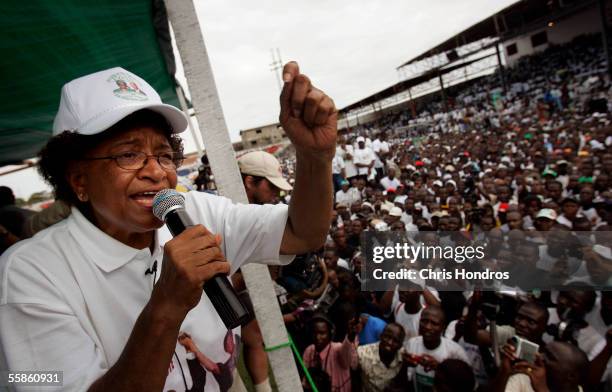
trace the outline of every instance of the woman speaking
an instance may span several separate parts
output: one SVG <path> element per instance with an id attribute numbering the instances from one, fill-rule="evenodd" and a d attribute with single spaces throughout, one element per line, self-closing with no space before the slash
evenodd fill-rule
<path id="1" fill-rule="evenodd" d="M 0 368 L 11 371 L 63 371 L 61 391 L 225 391 L 230 385 L 238 351 L 240 328 L 228 331 L 203 290 L 203 285 L 217 273 L 232 273 L 245 262 L 278 263 L 279 255 L 304 253 L 320 247 L 328 228 L 332 203 L 331 161 L 335 152 L 337 113 L 332 100 L 311 84 L 293 61 L 283 68 L 284 88 L 280 100 L 280 122 L 296 149 L 296 178 L 290 205 L 236 205 L 227 199 L 196 191 L 185 194 L 185 211 L 196 224 L 174 237 L 152 213 L 153 197 L 160 189 L 174 188 L 177 183 L 176 171 L 182 160 L 182 144 L 177 134 L 188 126 L 182 111 L 161 102 L 158 94 L 145 80 L 119 67 L 84 76 L 64 85 L 55 122 L 54 135 L 40 153 L 40 172 L 52 186 L 57 198 L 71 204 L 70 217 L 9 248 L 0 259 Z M 290 261 L 292 256 L 280 256 L 281 263 Z"/>

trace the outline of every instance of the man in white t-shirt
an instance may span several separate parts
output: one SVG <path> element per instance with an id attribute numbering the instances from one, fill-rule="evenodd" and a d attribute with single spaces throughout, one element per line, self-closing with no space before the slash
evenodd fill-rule
<path id="1" fill-rule="evenodd" d="M 345 167 L 345 171 L 346 179 L 350 181 L 357 176 L 357 169 L 353 162 L 353 158 L 354 150 L 353 146 L 350 142 L 346 141 L 345 143 L 344 141 L 338 144 L 337 153 L 344 159 Z"/>
<path id="2" fill-rule="evenodd" d="M 354 150 L 353 158 L 353 162 L 357 169 L 358 174 L 356 175 L 360 178 L 367 179 L 370 174 L 373 167 L 376 159 L 376 155 L 370 148 L 366 147 L 364 138 L 361 136 L 357 138 L 358 148 Z"/>
<path id="3" fill-rule="evenodd" d="M 387 190 L 391 189 L 395 191 L 401 184 L 401 182 L 395 176 L 395 169 L 391 168 L 390 167 L 387 171 L 387 176 L 386 176 L 380 180 L 380 183 L 382 187 L 386 190 Z"/>
<path id="4" fill-rule="evenodd" d="M 549 324 L 557 324 L 561 321 L 574 320 L 573 323 L 581 326 L 576 336 L 576 345 L 586 354 L 590 362 L 603 350 L 606 345 L 606 341 L 585 319 L 586 314 L 592 310 L 596 300 L 596 295 L 594 291 L 580 290 L 565 290 L 558 293 L 556 309 L 549 309 L 550 313 Z M 550 341 L 554 339 L 549 335 L 545 335 L 543 340 Z"/>
<path id="5" fill-rule="evenodd" d="M 335 198 L 336 203 L 342 203 L 348 206 L 352 205 L 353 203 L 362 200 L 359 192 L 356 188 L 350 187 L 348 180 L 342 180 L 340 184 L 341 184 L 341 189 L 336 192 Z"/>
<path id="6" fill-rule="evenodd" d="M 383 156 L 388 153 L 389 153 L 389 144 L 386 140 L 386 137 L 384 133 L 380 133 L 376 139 L 372 142 L 372 148 L 374 152 L 380 156 L 382 154 Z"/>
<path id="7" fill-rule="evenodd" d="M 337 192 L 340 188 L 340 184 L 342 180 L 346 179 L 346 167 L 345 163 L 340 146 L 337 146 L 335 155 L 332 161 L 332 175 L 333 179 L 334 191 Z"/>
<path id="8" fill-rule="evenodd" d="M 386 158 L 389 152 L 389 145 L 385 139 L 387 139 L 382 131 L 372 143 L 371 147 L 377 157 L 375 163 L 374 167 L 377 173 L 377 179 L 382 177 L 384 170 Z"/>
<path id="9" fill-rule="evenodd" d="M 431 391 L 434 379 L 435 369 L 439 363 L 450 358 L 457 359 L 470 363 L 464 349 L 452 340 L 442 336 L 446 323 L 444 311 L 438 306 L 429 306 L 422 311 L 419 326 L 419 336 L 408 340 L 404 347 L 411 359 L 411 367 L 408 372 L 408 376 L 412 383 L 416 392 L 425 391 Z"/>
<path id="10" fill-rule="evenodd" d="M 392 306 L 393 314 L 396 322 L 404 328 L 406 341 L 419 335 L 419 322 L 424 306 L 421 302 L 422 294 L 422 288 L 416 284 L 409 281 L 406 282 L 402 282 L 402 287 L 397 286 L 398 296 L 393 298 Z"/>

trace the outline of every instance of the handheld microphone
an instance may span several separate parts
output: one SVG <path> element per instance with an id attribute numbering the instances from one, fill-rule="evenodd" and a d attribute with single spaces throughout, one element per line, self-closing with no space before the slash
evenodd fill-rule
<path id="1" fill-rule="evenodd" d="M 229 330 L 239 326 L 244 325 L 252 319 L 251 315 L 239 298 L 229 281 L 227 275 L 219 273 L 209 280 L 204 285 L 204 290 L 225 325 Z M 177 236 L 188 227 L 194 225 L 184 208 L 184 196 L 172 189 L 165 189 L 158 192 L 155 196 L 153 202 L 153 214 L 159 219 L 165 222 L 173 236 Z"/>

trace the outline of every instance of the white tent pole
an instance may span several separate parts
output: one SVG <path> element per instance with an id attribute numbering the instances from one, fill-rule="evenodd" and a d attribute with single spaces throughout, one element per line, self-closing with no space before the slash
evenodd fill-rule
<path id="1" fill-rule="evenodd" d="M 181 109 L 187 117 L 188 122 L 188 126 L 195 144 L 197 152 L 198 158 L 201 158 L 203 155 L 203 149 L 198 140 L 189 111 L 189 109 L 187 105 L 185 96 L 182 87 L 177 85 L 175 89 L 179 102 Z"/>
<path id="2" fill-rule="evenodd" d="M 229 197 L 235 202 L 248 203 L 223 114 L 210 63 L 193 2 L 182 0 L 165 0 L 170 22 L 174 31 L 177 46 L 184 66 L 185 74 L 190 89 L 192 102 L 205 145 L 217 187 L 222 195 Z M 266 347 L 282 346 L 288 342 L 288 338 L 267 266 L 256 264 L 247 264 L 242 267 L 243 276 L 250 294 Z M 286 346 L 267 352 L 279 391 L 295 392 L 302 389 L 292 352 L 290 347 Z"/>

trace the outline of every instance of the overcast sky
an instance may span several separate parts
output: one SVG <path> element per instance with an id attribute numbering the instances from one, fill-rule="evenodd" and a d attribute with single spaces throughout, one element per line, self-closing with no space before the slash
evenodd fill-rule
<path id="1" fill-rule="evenodd" d="M 296 60 L 315 85 L 331 96 L 340 108 L 398 82 L 396 67 L 475 23 L 515 2 L 517 0 L 471 0 L 467 1 L 445 0 L 405 0 L 331 1 L 315 0 L 286 2 L 267 0 L 196 0 L 196 7 L 232 141 L 239 141 L 239 130 L 276 122 L 278 115 L 278 89 L 274 73 L 268 69 L 272 60 L 270 49 L 279 47 L 283 61 Z"/>
<path id="2" fill-rule="evenodd" d="M 303 72 L 310 77 L 314 84 L 335 100 L 338 109 L 398 82 L 396 67 L 479 21 L 515 2 L 517 0 L 369 0 L 349 1 L 327 0 L 287 1 L 257 0 L 195 0 L 196 7 L 229 131 L 232 141 L 239 141 L 239 130 L 277 122 L 279 108 L 276 75 L 268 69 L 272 60 L 270 49 L 279 47 L 283 61 L 297 60 Z M 14 189 L 17 196 L 27 198 L 31 193 L 48 188 L 32 168 L 13 174 L 0 176 L 0 185 L 7 185 Z M 193 142 L 187 139 L 186 152 L 194 151 Z"/>

